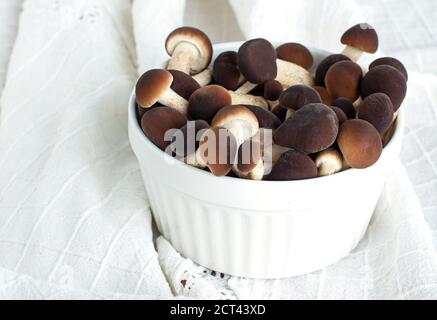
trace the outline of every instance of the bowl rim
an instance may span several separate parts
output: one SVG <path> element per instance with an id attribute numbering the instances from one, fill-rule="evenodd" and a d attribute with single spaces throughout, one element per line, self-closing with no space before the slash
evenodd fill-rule
<path id="1" fill-rule="evenodd" d="M 167 161 L 166 165 L 176 166 L 182 170 L 186 170 L 190 174 L 197 175 L 197 178 L 212 179 L 209 183 L 213 183 L 219 179 L 223 182 L 230 181 L 237 183 L 245 184 L 248 186 L 255 184 L 258 186 L 262 185 L 269 186 L 306 184 L 311 183 L 315 180 L 322 182 L 334 182 L 346 175 L 352 175 L 358 172 L 365 172 L 382 162 L 387 155 L 394 149 L 398 141 L 401 142 L 405 124 L 404 113 L 403 108 L 399 108 L 396 120 L 396 128 L 389 142 L 384 146 L 380 158 L 372 166 L 362 169 L 350 168 L 328 176 L 319 176 L 314 178 L 297 180 L 253 180 L 227 176 L 217 177 L 209 172 L 189 165 L 172 157 L 163 151 L 150 141 L 144 134 L 138 122 L 136 114 L 136 107 L 135 86 L 134 86 L 129 99 L 128 112 L 128 126 L 132 125 L 136 134 L 138 134 L 144 138 L 143 141 L 144 147 L 157 154 L 159 152 Z M 213 45 L 214 52 L 219 51 L 223 51 L 223 47 L 230 51 L 230 47 L 237 47 L 245 41 L 228 42 L 218 43 Z M 312 53 L 316 52 L 323 55 L 328 55 L 333 53 L 325 50 L 311 47 L 307 47 Z M 276 47 L 278 43 L 272 42 Z"/>

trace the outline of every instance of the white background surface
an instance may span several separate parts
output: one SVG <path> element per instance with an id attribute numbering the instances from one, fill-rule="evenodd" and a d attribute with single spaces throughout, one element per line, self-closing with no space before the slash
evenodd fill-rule
<path id="1" fill-rule="evenodd" d="M 437 296 L 437 263 L 435 247 L 437 243 L 437 64 L 437 2 L 432 0 L 304 1 L 261 1 L 231 0 L 187 1 L 169 0 L 152 1 L 138 0 L 133 2 L 120 0 L 89 1 L 47 0 L 27 0 L 19 20 L 21 0 L 0 0 L 0 86 L 4 83 L 9 61 L 9 69 L 1 100 L 0 145 L 0 297 L 19 298 L 160 298 L 183 294 L 194 297 L 275 298 L 420 298 Z M 373 24 L 379 33 L 382 53 L 400 58 L 409 69 L 411 75 L 407 100 L 407 131 L 401 158 L 413 190 L 401 164 L 394 164 L 394 173 L 389 180 L 366 237 L 353 254 L 335 265 L 310 275 L 281 281 L 257 281 L 214 275 L 182 258 L 160 237 L 157 242 L 158 255 L 151 240 L 150 213 L 135 158 L 129 149 L 126 133 L 126 104 L 129 92 L 137 76 L 135 66 L 140 70 L 153 66 L 165 56 L 162 43 L 170 30 L 182 24 L 194 25 L 205 30 L 215 42 L 262 36 L 281 41 L 300 41 L 305 44 L 335 51 L 341 49 L 337 39 L 347 27 L 362 20 Z M 181 286 L 180 279 L 188 279 L 190 286 Z"/>

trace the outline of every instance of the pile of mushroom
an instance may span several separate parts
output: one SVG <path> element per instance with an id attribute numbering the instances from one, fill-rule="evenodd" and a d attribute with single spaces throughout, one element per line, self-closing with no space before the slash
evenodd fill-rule
<path id="1" fill-rule="evenodd" d="M 364 169 L 376 163 L 395 128 L 398 111 L 406 95 L 408 76 L 406 69 L 400 61 L 391 57 L 385 57 L 374 60 L 365 70 L 357 62 L 363 53 L 372 54 L 378 50 L 378 35 L 372 26 L 363 23 L 354 26 L 345 32 L 339 41 L 346 46 L 342 52 L 329 55 L 316 66 L 311 52 L 300 43 L 285 43 L 275 48 L 267 39 L 252 39 L 244 42 L 238 50 L 221 52 L 211 64 L 213 46 L 209 38 L 200 30 L 190 27 L 181 27 L 170 33 L 165 42 L 165 48 L 170 58 L 166 69 L 154 69 L 146 71 L 138 80 L 135 89 L 138 121 L 146 137 L 159 148 L 168 153 L 169 146 L 178 139 L 183 141 L 182 151 L 172 148 L 170 154 L 190 165 L 210 172 L 216 176 L 229 176 L 257 180 L 298 180 L 330 175 L 351 168 Z M 250 157 L 244 157 L 247 150 Z"/>

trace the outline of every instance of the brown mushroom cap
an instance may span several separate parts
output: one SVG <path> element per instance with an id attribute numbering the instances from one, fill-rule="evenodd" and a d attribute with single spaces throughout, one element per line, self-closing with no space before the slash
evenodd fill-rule
<path id="1" fill-rule="evenodd" d="M 310 69 L 314 62 L 313 57 L 310 51 L 304 46 L 298 43 L 285 43 L 276 48 L 276 50 L 278 59 L 284 60 L 298 65 L 306 69 Z"/>
<path id="2" fill-rule="evenodd" d="M 196 48 L 198 53 L 198 57 L 192 62 L 191 69 L 191 73 L 197 73 L 201 71 L 206 68 L 209 64 L 211 60 L 213 51 L 211 42 L 209 38 L 205 33 L 198 29 L 191 27 L 185 26 L 176 29 L 169 34 L 166 39 L 165 46 L 167 53 L 171 56 L 174 50 L 180 42 L 190 43 Z"/>
<path id="3" fill-rule="evenodd" d="M 333 101 L 331 105 L 339 108 L 344 112 L 348 119 L 354 119 L 356 116 L 356 110 L 352 102 L 346 98 L 340 97 Z"/>
<path id="4" fill-rule="evenodd" d="M 330 108 L 320 103 L 313 103 L 305 106 L 293 113 L 275 132 L 273 137 L 276 144 L 286 147 L 289 147 L 307 153 L 314 153 L 319 152 L 329 147 L 334 143 L 337 136 L 339 126 L 338 119 L 334 111 Z"/>
<path id="5" fill-rule="evenodd" d="M 216 112 L 225 106 L 230 105 L 232 101 L 231 97 L 228 91 L 224 88 L 218 85 L 207 85 L 196 90 L 191 96 L 189 100 L 188 112 L 192 119 L 197 120 L 204 120 L 210 123 Z"/>
<path id="6" fill-rule="evenodd" d="M 370 70 L 375 67 L 381 65 L 388 65 L 393 67 L 402 73 L 407 81 L 408 81 L 408 73 L 404 65 L 398 60 L 394 58 L 390 57 L 385 57 L 374 60 L 369 66 L 369 70 Z"/>
<path id="7" fill-rule="evenodd" d="M 143 108 L 148 108 L 155 104 L 159 99 L 170 87 L 173 81 L 173 77 L 171 73 L 165 70 L 159 69 L 152 69 L 145 72 L 138 80 L 136 84 L 135 95 L 136 93 L 136 101 L 139 106 Z"/>
<path id="8" fill-rule="evenodd" d="M 345 122 L 340 128 L 337 141 L 342 154 L 347 163 L 353 168 L 366 168 L 374 164 L 379 158 L 382 152 L 382 143 L 381 138 L 377 130 L 367 121 L 359 119 L 353 119 Z"/>
<path id="9" fill-rule="evenodd" d="M 200 88 L 200 86 L 196 80 L 194 80 L 194 78 L 187 74 L 178 70 L 168 70 L 172 75 L 173 77 L 173 81 L 170 88 L 174 91 L 180 96 L 187 100 L 189 100 L 190 97 L 193 92 Z"/>
<path id="10" fill-rule="evenodd" d="M 213 77 L 216 83 L 220 85 L 229 90 L 235 90 L 239 87 L 240 83 L 240 78 L 241 74 L 237 66 L 237 52 L 233 51 L 227 51 L 221 53 L 215 60 L 213 66 Z"/>
<path id="11" fill-rule="evenodd" d="M 271 170 L 270 174 L 265 177 L 265 180 L 297 180 L 313 178 L 317 177 L 317 169 L 316 165 L 312 159 L 307 155 L 301 152 L 294 150 L 289 150 L 282 154 Z"/>
<path id="12" fill-rule="evenodd" d="M 238 149 L 237 156 L 237 167 L 240 172 L 246 173 L 252 171 L 257 165 L 261 160 L 262 156 L 262 152 L 261 145 L 259 142 L 252 139 L 249 139 L 242 143 Z"/>
<path id="13" fill-rule="evenodd" d="M 364 99 L 371 94 L 380 92 L 387 94 L 392 102 L 394 111 L 395 112 L 399 109 L 406 95 L 407 87 L 406 79 L 402 73 L 393 67 L 386 65 L 381 65 L 373 68 L 365 75 L 361 82 L 360 89 L 361 97 Z"/>
<path id="14" fill-rule="evenodd" d="M 141 120 L 141 127 L 146 136 L 157 146 L 162 150 L 164 150 L 170 144 L 171 140 L 165 141 L 165 135 L 167 130 L 174 129 L 178 129 L 185 125 L 187 118 L 183 114 L 176 110 L 172 108 L 166 107 L 158 107 L 151 110 L 144 114 Z"/>
<path id="15" fill-rule="evenodd" d="M 240 71 L 249 82 L 259 84 L 271 79 L 275 79 L 277 75 L 276 52 L 272 44 L 267 40 L 259 38 L 260 39 L 254 39 L 247 41 L 239 48 L 238 55 L 238 67 Z"/>
<path id="16" fill-rule="evenodd" d="M 180 133 L 175 133 L 173 137 L 171 142 L 174 147 L 175 154 L 180 157 L 185 157 L 190 154 L 194 153 L 197 149 L 199 144 L 199 139 L 202 132 L 210 127 L 206 121 L 202 120 L 195 120 L 193 121 L 188 121 L 185 125 L 180 128 Z M 182 141 L 178 140 L 181 134 L 183 135 Z"/>
<path id="17" fill-rule="evenodd" d="M 323 104 L 330 106 L 331 105 L 333 100 L 327 89 L 321 86 L 313 86 L 313 89 L 318 92 L 321 98 Z"/>
<path id="18" fill-rule="evenodd" d="M 275 130 L 274 129 L 278 128 L 281 124 L 281 122 L 276 115 L 262 107 L 250 105 L 243 105 L 247 108 L 255 115 L 258 120 L 259 126 L 259 128 L 271 129 Z"/>
<path id="19" fill-rule="evenodd" d="M 352 101 L 355 101 L 359 94 L 359 88 L 360 82 L 362 78 L 362 71 L 361 67 L 357 64 L 351 61 L 340 61 L 331 66 L 326 74 L 325 79 L 325 84 L 328 91 L 333 98 L 344 97 Z"/>
<path id="20" fill-rule="evenodd" d="M 263 94 L 266 99 L 273 101 L 278 100 L 279 97 L 283 91 L 283 87 L 281 83 L 277 80 L 271 79 L 272 80 L 268 80 L 264 83 Z"/>
<path id="21" fill-rule="evenodd" d="M 348 46 L 353 47 L 361 51 L 369 53 L 375 53 L 378 48 L 378 35 L 373 27 L 366 23 L 361 23 L 354 26 L 349 29 L 342 35 L 341 39 L 341 43 Z"/>
<path id="22" fill-rule="evenodd" d="M 304 106 L 311 103 L 321 103 L 322 101 L 320 96 L 316 90 L 309 86 L 305 85 L 293 85 L 285 90 L 279 97 L 279 103 L 281 107 L 291 109 L 298 110 Z"/>
<path id="23" fill-rule="evenodd" d="M 390 99 L 386 94 L 382 93 L 376 93 L 370 95 L 363 100 L 358 109 L 357 116 L 360 119 L 365 120 L 372 124 L 378 131 L 379 133 L 383 134 L 390 126 L 393 120 L 393 106 Z"/>
<path id="24" fill-rule="evenodd" d="M 335 106 L 331 106 L 331 108 L 335 113 L 338 119 L 340 125 L 346 121 L 348 119 L 346 115 L 343 111 L 343 110 Z"/>
<path id="25" fill-rule="evenodd" d="M 315 77 L 315 85 L 325 87 L 325 77 L 327 72 L 332 65 L 338 62 L 343 61 L 350 61 L 350 58 L 342 54 L 333 54 L 328 56 L 320 62 L 316 70 Z"/>
<path id="26" fill-rule="evenodd" d="M 199 144 L 198 154 L 201 159 L 215 176 L 224 176 L 229 173 L 235 160 L 237 149 L 237 144 L 233 135 L 229 130 L 219 127 L 212 127 L 204 131 L 204 132 L 200 139 Z"/>

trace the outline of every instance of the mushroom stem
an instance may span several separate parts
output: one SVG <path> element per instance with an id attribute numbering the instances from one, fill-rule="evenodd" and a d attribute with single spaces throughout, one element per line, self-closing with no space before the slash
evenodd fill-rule
<path id="1" fill-rule="evenodd" d="M 178 70 L 190 75 L 190 67 L 193 61 L 198 53 L 198 51 L 194 45 L 190 43 L 186 42 L 180 42 L 176 47 L 173 52 L 170 60 L 168 64 L 167 69 Z"/>
<path id="2" fill-rule="evenodd" d="M 280 59 L 276 60 L 278 70 L 276 80 L 280 82 L 283 86 L 287 88 L 293 85 L 300 84 L 304 84 L 310 86 L 314 86 L 314 79 L 312 75 L 308 71 L 302 67 L 296 64 Z"/>
<path id="3" fill-rule="evenodd" d="M 291 115 L 296 111 L 293 109 L 289 108 L 290 109 L 287 109 L 286 118 L 287 120 L 290 116 L 291 118 Z"/>
<path id="4" fill-rule="evenodd" d="M 201 87 L 205 86 L 211 83 L 212 79 L 212 71 L 209 67 L 201 72 L 196 74 L 197 75 L 193 75 L 193 79 L 197 81 Z"/>
<path id="5" fill-rule="evenodd" d="M 363 101 L 361 97 L 357 97 L 359 98 L 353 102 L 353 105 L 356 110 L 357 110 L 362 102 Z"/>
<path id="6" fill-rule="evenodd" d="M 159 98 L 158 102 L 165 106 L 171 107 L 177 110 L 183 114 L 186 115 L 188 106 L 188 101 L 183 98 L 177 94 L 171 89 L 169 89 L 164 92 L 164 94 Z"/>
<path id="7" fill-rule="evenodd" d="M 238 177 L 246 179 L 255 180 L 262 180 L 262 179 L 264 175 L 264 164 L 262 159 L 260 159 L 260 160 L 257 164 L 252 170 L 247 172 L 243 172 L 238 169 L 237 165 L 233 165 L 232 169 L 233 171 Z"/>
<path id="8" fill-rule="evenodd" d="M 268 106 L 269 106 L 269 110 L 272 111 L 278 104 L 279 103 L 278 100 L 267 100 Z"/>
<path id="9" fill-rule="evenodd" d="M 337 150 L 333 149 L 326 149 L 318 154 L 316 157 L 315 162 L 318 169 L 318 176 L 326 176 L 331 175 L 342 170 L 343 166 L 343 160 L 340 154 Z"/>
<path id="10" fill-rule="evenodd" d="M 350 58 L 353 62 L 357 62 L 360 58 L 363 52 L 363 51 L 360 50 L 351 46 L 346 46 L 341 53 L 342 54 Z"/>
<path id="11" fill-rule="evenodd" d="M 246 94 L 253 90 L 258 84 L 252 83 L 248 81 L 245 81 L 236 91 L 235 89 L 235 93 Z M 241 75 L 240 78 L 241 80 Z"/>
<path id="12" fill-rule="evenodd" d="M 254 96 L 246 94 L 238 93 L 229 91 L 229 92 L 231 96 L 233 106 L 234 105 L 241 104 L 245 104 L 258 106 L 263 108 L 267 110 L 269 110 L 269 106 L 267 102 L 263 97 L 259 96 Z"/>

